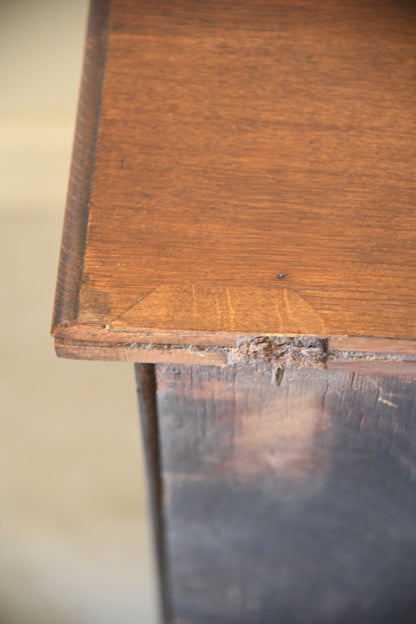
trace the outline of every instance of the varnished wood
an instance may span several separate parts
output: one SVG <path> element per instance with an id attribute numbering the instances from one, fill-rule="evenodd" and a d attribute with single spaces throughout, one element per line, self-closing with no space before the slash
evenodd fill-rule
<path id="1" fill-rule="evenodd" d="M 96 143 L 100 115 L 102 87 L 108 38 L 108 29 L 110 10 L 110 0 L 100 0 L 91 3 L 86 40 L 84 62 L 72 158 L 70 178 L 62 239 L 53 321 L 53 326 L 70 327 L 77 323 L 79 311 L 79 292 L 82 281 L 91 193 L 91 185 L 95 167 Z"/>
<path id="2" fill-rule="evenodd" d="M 188 624 L 200 622 L 305 624 L 415 622 L 414 581 L 416 570 L 415 504 L 416 250 L 415 178 L 416 6 L 411 0 L 263 0 L 140 0 L 93 0 L 63 237 L 53 327 L 57 353 L 66 357 L 147 363 L 136 367 L 165 622 Z"/>
<path id="3" fill-rule="evenodd" d="M 53 328 L 60 356 L 143 360 L 142 344 L 154 345 L 157 359 L 166 357 L 166 345 L 234 346 L 239 335 L 310 335 L 343 340 L 344 351 L 353 351 L 358 339 L 364 353 L 379 353 L 380 338 L 389 339 L 389 354 L 414 357 L 416 334 L 416 241 L 415 184 L 416 8 L 411 0 L 254 1 L 244 0 L 209 1 L 112 0 L 109 23 L 104 2 L 94 0 L 92 15 L 101 14 L 89 36 Z M 201 356 L 218 365 L 214 352 Z"/>
<path id="4" fill-rule="evenodd" d="M 201 622 L 220 622 L 226 624 L 275 624 L 282 621 L 297 624 L 391 624 L 413 624 L 415 620 L 416 533 L 415 528 L 416 504 L 416 444 L 415 381 L 373 375 L 320 370 L 287 370 L 276 386 L 270 376 L 242 367 L 158 366 L 156 370 L 161 481 L 164 493 L 162 510 L 165 520 L 163 540 L 169 564 L 167 568 L 171 622 L 194 624 Z"/>

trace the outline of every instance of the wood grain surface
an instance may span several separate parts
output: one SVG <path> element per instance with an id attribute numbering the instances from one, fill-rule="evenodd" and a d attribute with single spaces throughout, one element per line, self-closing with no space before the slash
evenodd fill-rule
<path id="1" fill-rule="evenodd" d="M 226 624 L 352 624 L 414 624 L 416 615 L 415 589 L 416 561 L 416 454 L 416 382 L 389 377 L 320 370 L 287 370 L 276 385 L 269 376 L 241 367 L 156 366 L 160 482 L 164 494 L 160 505 L 164 520 L 163 542 L 166 559 L 165 602 L 170 623 L 192 624 L 218 622 Z"/>
<path id="2" fill-rule="evenodd" d="M 88 71 L 89 48 L 84 76 L 53 329 L 60 356 L 142 360 L 142 344 L 165 345 L 233 346 L 240 335 L 310 335 L 342 340 L 346 352 L 361 339 L 362 352 L 378 353 L 379 338 L 388 339 L 389 353 L 415 356 L 416 324 L 415 98 L 416 94 L 416 4 L 410 0 L 332 0 L 326 3 L 315 0 L 214 0 L 204 3 L 193 0 L 112 0 L 109 21 L 103 2 L 93 0 L 92 16 L 100 10 L 103 17 L 90 37 L 96 47 L 94 71 Z"/>
<path id="3" fill-rule="evenodd" d="M 70 327 L 77 323 L 79 310 L 79 293 L 83 277 L 83 269 L 89 213 L 92 175 L 93 177 L 96 149 L 96 141 L 100 116 L 101 96 L 108 36 L 108 30 L 110 11 L 110 0 L 102 0 L 91 3 L 86 39 L 84 62 L 74 141 L 69 185 L 63 230 L 53 320 L 53 326 Z"/>

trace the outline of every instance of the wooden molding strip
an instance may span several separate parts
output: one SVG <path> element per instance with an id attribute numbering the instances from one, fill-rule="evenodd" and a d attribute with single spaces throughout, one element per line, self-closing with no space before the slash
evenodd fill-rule
<path id="1" fill-rule="evenodd" d="M 68 192 L 62 238 L 52 328 L 53 332 L 58 326 L 67 326 L 76 321 L 78 313 L 79 292 L 83 269 L 90 199 L 90 191 L 95 159 L 97 133 L 100 119 L 101 99 L 108 37 L 111 0 L 93 0 L 90 7 L 83 68 Z"/>
<path id="2" fill-rule="evenodd" d="M 190 364 L 225 366 L 241 361 L 258 370 L 271 370 L 302 366 L 344 370 L 354 369 L 358 372 L 416 377 L 416 356 L 415 345 L 410 341 L 404 341 L 402 346 L 398 340 L 351 337 L 350 349 L 348 349 L 348 337 L 325 339 L 318 337 L 285 337 L 267 336 L 259 337 L 241 336 L 236 338 L 235 345 L 222 346 L 187 344 L 165 344 L 148 342 L 138 343 L 133 341 L 113 342 L 85 342 L 67 339 L 55 339 L 56 355 L 72 359 L 101 360 L 141 363 Z M 344 347 L 339 350 L 338 345 Z"/>

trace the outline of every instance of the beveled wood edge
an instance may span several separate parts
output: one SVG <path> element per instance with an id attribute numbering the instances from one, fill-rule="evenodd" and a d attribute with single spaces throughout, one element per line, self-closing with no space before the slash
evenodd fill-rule
<path id="1" fill-rule="evenodd" d="M 163 345 L 152 345 L 147 349 L 145 345 L 129 344 L 122 344 L 110 346 L 106 345 L 87 345 L 56 341 L 55 349 L 58 356 L 73 359 L 129 362 L 132 363 L 155 364 L 159 363 L 182 364 L 213 365 L 221 367 L 227 365 L 227 349 L 208 351 L 203 349 L 197 349 L 187 346 L 164 347 Z"/>
<path id="2" fill-rule="evenodd" d="M 137 329 L 137 328 L 114 329 L 99 323 L 79 323 L 77 324 L 60 326 L 53 328 L 52 335 L 59 344 L 68 343 L 87 345 L 98 347 L 106 345 L 110 347 L 128 343 L 142 343 L 148 345 L 160 344 L 165 345 L 192 345 L 204 347 L 234 347 L 240 337 L 256 337 L 259 333 L 247 332 L 207 331 L 146 328 Z M 407 355 L 416 356 L 416 340 L 371 336 L 313 334 L 314 337 L 328 339 L 328 348 L 341 352 L 359 352 L 371 354 L 400 355 Z M 266 336 L 304 336 L 310 334 L 284 333 L 273 332 L 260 334 Z"/>
<path id="3" fill-rule="evenodd" d="M 87 231 L 91 182 L 94 168 L 97 134 L 100 115 L 102 89 L 108 38 L 111 0 L 91 0 L 86 38 L 84 59 L 69 182 L 60 253 L 52 326 L 52 333 L 59 327 L 64 327 L 76 322 L 77 316 Z"/>
<path id="4" fill-rule="evenodd" d="M 380 362 L 384 366 L 407 362 L 410 367 L 416 367 L 416 340 L 371 336 L 281 333 L 266 333 L 214 331 L 143 328 L 116 328 L 100 323 L 65 323 L 52 328 L 52 334 L 55 339 L 55 348 L 58 356 L 73 359 L 119 361 L 147 363 L 209 364 L 223 366 L 229 363 L 228 353 L 236 347 L 242 339 L 271 338 L 282 337 L 292 339 L 299 337 L 325 341 L 328 366 L 335 361 L 350 366 L 354 363 L 367 361 L 366 367 L 371 367 L 371 363 Z"/>
<path id="5" fill-rule="evenodd" d="M 225 366 L 233 362 L 240 341 L 254 340 L 259 337 L 249 334 L 238 334 L 210 332 L 180 332 L 145 330 L 138 332 L 110 334 L 100 327 L 95 327 L 94 331 L 89 327 L 83 339 L 79 334 L 72 335 L 68 332 L 62 332 L 54 338 L 57 356 L 73 359 L 116 361 L 139 363 L 152 363 L 191 364 Z M 370 337 L 344 336 L 326 338 L 325 336 L 301 336 L 307 340 L 319 340 L 325 344 L 325 366 L 329 369 L 346 369 L 367 372 L 416 376 L 416 341 Z M 261 337 L 273 341 L 279 334 L 269 334 Z M 298 336 L 291 336 L 295 341 Z"/>

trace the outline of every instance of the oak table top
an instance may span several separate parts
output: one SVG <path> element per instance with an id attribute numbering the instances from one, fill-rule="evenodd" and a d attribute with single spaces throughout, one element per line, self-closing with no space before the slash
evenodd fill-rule
<path id="1" fill-rule="evenodd" d="M 58 354 L 69 357 L 139 361 L 228 362 L 232 350 L 258 336 L 302 338 L 307 347 L 320 340 L 333 362 L 351 359 L 390 362 L 405 367 L 416 358 L 416 114 L 416 5 L 409 1 L 232 0 L 177 0 L 167 3 L 160 0 L 93 0 L 90 18 L 59 271 L 53 329 Z"/>
<path id="2" fill-rule="evenodd" d="M 52 329 L 58 354 L 66 357 L 134 361 L 135 365 L 157 559 L 163 622 L 295 622 L 387 621 L 414 622 L 416 426 L 416 213 L 414 209 L 416 184 L 416 4 L 410 0 L 115 0 L 92 0 Z"/>

